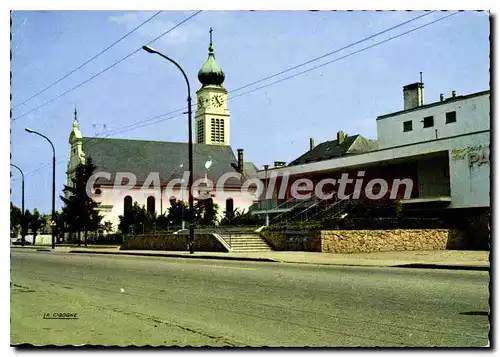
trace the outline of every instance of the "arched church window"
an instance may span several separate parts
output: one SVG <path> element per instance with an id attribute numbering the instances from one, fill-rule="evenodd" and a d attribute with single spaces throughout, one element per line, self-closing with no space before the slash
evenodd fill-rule
<path id="1" fill-rule="evenodd" d="M 147 211 L 148 213 L 153 215 L 155 212 L 155 200 L 154 196 L 149 196 L 147 199 Z"/>
<path id="2" fill-rule="evenodd" d="M 131 211 L 132 207 L 132 197 L 130 196 L 126 196 L 124 199 L 124 215 Z"/>

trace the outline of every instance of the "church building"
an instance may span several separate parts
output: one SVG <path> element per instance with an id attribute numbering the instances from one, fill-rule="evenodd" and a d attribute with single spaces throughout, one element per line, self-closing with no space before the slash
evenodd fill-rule
<path id="1" fill-rule="evenodd" d="M 135 202 L 146 207 L 149 212 L 159 215 L 167 212 L 172 198 L 187 202 L 189 189 L 184 173 L 189 170 L 188 159 L 188 143 L 114 138 L 86 137 L 80 132 L 76 109 L 75 110 L 72 130 L 69 137 L 70 153 L 67 168 L 67 185 L 71 184 L 76 167 L 90 157 L 97 168 L 95 172 L 110 173 L 109 177 L 99 177 L 94 184 L 94 200 L 100 203 L 100 211 L 104 221 L 111 221 L 116 230 L 119 222 L 119 216 Z M 257 198 L 251 193 L 240 192 L 242 184 L 249 179 L 257 177 L 257 169 L 252 163 L 243 161 L 243 149 L 238 149 L 237 158 L 230 144 L 230 114 L 228 109 L 227 92 L 223 85 L 225 75 L 222 68 L 216 63 L 211 35 L 208 58 L 197 74 L 202 87 L 197 92 L 197 108 L 195 114 L 195 138 L 193 146 L 194 171 L 193 182 L 200 180 L 205 183 L 212 181 L 215 185 L 221 176 L 228 173 L 241 174 L 240 179 L 230 178 L 225 182 L 223 190 L 208 190 L 210 195 L 219 208 L 220 219 L 224 211 L 247 210 Z M 114 185 L 117 173 L 132 173 L 137 178 L 133 190 Z M 160 189 L 153 187 L 151 179 L 158 172 Z"/>

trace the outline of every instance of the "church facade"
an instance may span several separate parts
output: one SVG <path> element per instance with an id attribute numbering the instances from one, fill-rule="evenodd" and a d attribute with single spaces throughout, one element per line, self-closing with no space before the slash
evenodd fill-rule
<path id="1" fill-rule="evenodd" d="M 70 153 L 67 168 L 67 184 L 71 185 L 76 167 L 90 158 L 96 167 L 92 185 L 92 193 L 94 200 L 100 204 L 99 208 L 103 217 L 103 221 L 111 221 L 117 230 L 120 215 L 135 202 L 146 207 L 149 212 L 159 215 L 167 212 L 173 198 L 187 202 L 190 189 L 187 185 L 189 175 L 188 158 L 188 143 L 94 137 L 86 137 L 80 132 L 76 109 L 69 139 Z M 223 85 L 225 74 L 215 60 L 213 45 L 211 37 L 208 58 L 198 73 L 201 88 L 197 92 L 197 108 L 195 114 L 195 142 L 193 146 L 194 171 L 193 180 L 193 187 L 202 187 L 201 191 L 194 192 L 194 198 L 209 195 L 219 207 L 219 217 L 223 216 L 223 211 L 247 210 L 257 198 L 254 191 L 241 188 L 250 179 L 257 180 L 257 167 L 243 159 L 243 149 L 238 149 L 237 157 L 230 145 L 230 114 L 228 109 L 227 92 Z M 216 187 L 217 182 L 224 181 L 221 187 Z"/>

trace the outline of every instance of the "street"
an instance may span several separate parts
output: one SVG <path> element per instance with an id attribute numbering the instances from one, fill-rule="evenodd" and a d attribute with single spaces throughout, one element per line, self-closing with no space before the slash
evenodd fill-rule
<path id="1" fill-rule="evenodd" d="M 66 253 L 11 248 L 11 344 L 55 345 L 182 346 L 328 346 L 484 346 L 488 344 L 489 272 L 395 268 L 357 267 L 265 262 L 254 262 Z M 54 319 L 62 316 L 73 317 L 66 319 Z"/>

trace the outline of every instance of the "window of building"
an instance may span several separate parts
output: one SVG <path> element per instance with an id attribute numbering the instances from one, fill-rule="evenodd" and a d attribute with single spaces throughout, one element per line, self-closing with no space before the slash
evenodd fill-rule
<path id="1" fill-rule="evenodd" d="M 412 121 L 407 121 L 403 122 L 403 131 L 406 132 L 412 131 Z"/>
<path id="2" fill-rule="evenodd" d="M 154 196 L 149 196 L 147 199 L 147 212 L 152 215 L 154 215 L 155 211 L 155 200 Z"/>
<path id="3" fill-rule="evenodd" d="M 234 201 L 232 198 L 228 198 L 227 200 L 226 198 L 226 215 L 228 218 L 232 218 L 234 213 Z"/>
<path id="4" fill-rule="evenodd" d="M 124 199 L 124 215 L 131 211 L 132 207 L 132 197 L 130 196 L 126 196 Z"/>
<path id="5" fill-rule="evenodd" d="M 427 116 L 429 117 L 424 117 L 423 122 L 423 127 L 426 128 L 433 127 L 434 125 L 434 117 L 432 116 Z"/>
<path id="6" fill-rule="evenodd" d="M 452 123 L 456 122 L 456 111 L 451 111 L 453 112 L 447 112 L 446 115 L 446 124 Z"/>

